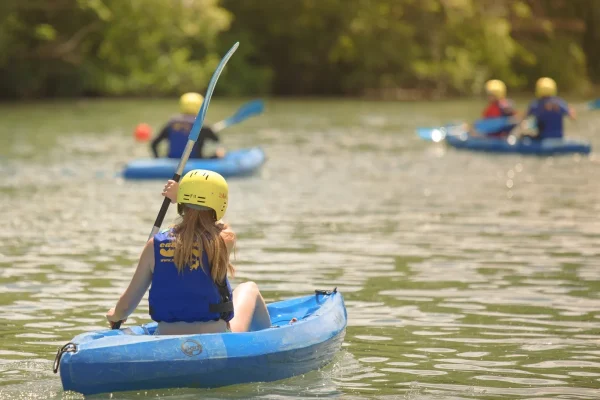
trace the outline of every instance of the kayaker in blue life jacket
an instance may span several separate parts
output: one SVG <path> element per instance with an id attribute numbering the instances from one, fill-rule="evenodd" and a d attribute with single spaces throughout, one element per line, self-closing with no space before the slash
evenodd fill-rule
<path id="1" fill-rule="evenodd" d="M 507 91 L 505 83 L 499 80 L 495 79 L 486 82 L 485 86 L 485 90 L 488 97 L 489 104 L 483 112 L 482 115 L 484 119 L 489 119 L 503 117 L 510 117 L 516 115 L 514 104 L 511 100 L 506 97 Z M 510 125 L 501 130 L 487 134 L 486 136 L 490 138 L 505 138 L 509 135 L 511 130 L 517 125 Z"/>
<path id="2" fill-rule="evenodd" d="M 575 111 L 569 107 L 566 101 L 557 96 L 557 87 L 556 83 L 552 78 L 544 77 L 538 80 L 536 84 L 536 95 L 537 99 L 531 102 L 528 108 L 527 114 L 524 118 L 531 116 L 535 117 L 537 126 L 537 136 L 530 135 L 532 139 L 539 140 L 551 138 L 562 138 L 564 135 L 564 127 L 563 120 L 565 115 L 574 120 L 576 119 Z"/>
<path id="3" fill-rule="evenodd" d="M 163 140 L 168 140 L 169 144 L 169 148 L 167 157 L 179 159 L 182 155 L 187 144 L 189 135 L 196 117 L 203 103 L 203 96 L 197 93 L 190 92 L 181 96 L 180 101 L 180 106 L 181 114 L 174 117 L 165 125 L 156 138 L 152 140 L 151 147 L 154 157 L 159 158 L 158 146 Z M 219 142 L 219 138 L 215 132 L 209 127 L 201 127 L 200 133 L 191 153 L 190 158 L 223 158 L 225 153 L 224 149 L 219 148 L 214 155 L 206 156 L 203 153 L 204 145 L 207 140 Z"/>
<path id="4" fill-rule="evenodd" d="M 204 170 L 193 170 L 186 174 L 179 184 L 169 180 L 162 194 L 175 202 L 181 219 L 177 224 L 156 234 L 145 246 L 130 284 L 120 298 L 115 307 L 108 311 L 106 317 L 111 324 L 125 320 L 135 310 L 149 287 L 149 313 L 152 319 L 158 322 L 157 334 L 166 335 L 256 331 L 271 327 L 270 317 L 263 298 L 254 282 L 241 283 L 232 293 L 227 275 L 233 275 L 234 268 L 229 259 L 235 244 L 235 235 L 228 225 L 221 222 L 228 205 L 228 186 L 224 178 L 215 172 Z"/>

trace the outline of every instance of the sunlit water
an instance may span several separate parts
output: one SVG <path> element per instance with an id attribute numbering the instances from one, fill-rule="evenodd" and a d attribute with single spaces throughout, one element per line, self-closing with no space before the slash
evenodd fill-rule
<path id="1" fill-rule="evenodd" d="M 279 382 L 249 384 L 213 390 L 183 389 L 113 394 L 113 398 L 128 399 L 165 397 L 175 399 L 261 398 L 268 399 L 332 397 L 354 399 L 600 399 L 600 214 L 599 160 L 595 155 L 546 158 L 473 154 L 418 140 L 414 128 L 475 116 L 481 105 L 475 102 L 417 103 L 367 103 L 355 101 L 270 101 L 265 114 L 221 134 L 228 148 L 262 145 L 269 158 L 261 173 L 251 178 L 230 180 L 231 204 L 226 217 L 238 234 L 236 282 L 255 280 L 269 301 L 305 294 L 317 288 L 338 287 L 345 296 L 349 318 L 345 346 L 332 364 L 325 369 Z M 131 132 L 139 121 L 158 127 L 174 110 L 175 101 L 83 101 L 71 103 L 0 106 L 0 221 L 0 399 L 78 399 L 79 394 L 62 392 L 59 377 L 50 370 L 56 348 L 81 332 L 106 328 L 104 314 L 126 286 L 161 203 L 162 182 L 128 182 L 117 176 L 127 160 L 148 155 L 147 146 L 133 142 Z M 588 114 L 569 126 L 571 135 L 587 138 L 600 150 L 600 115 Z M 230 114 L 242 101 L 212 101 L 207 119 L 215 121 Z M 145 301 L 127 324 L 148 322 Z M 167 221 L 177 217 L 172 206 Z"/>

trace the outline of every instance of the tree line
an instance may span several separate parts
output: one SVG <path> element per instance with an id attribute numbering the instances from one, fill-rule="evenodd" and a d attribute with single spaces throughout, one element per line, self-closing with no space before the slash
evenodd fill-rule
<path id="1" fill-rule="evenodd" d="M 170 95 L 192 90 L 203 91 L 222 54 L 236 41 L 240 41 L 240 48 L 229 64 L 218 90 L 227 95 L 364 96 L 391 98 L 424 98 L 480 93 L 485 81 L 493 77 L 504 80 L 511 90 L 530 90 L 538 76 L 553 76 L 563 92 L 583 92 L 600 83 L 600 0 L 194 0 L 3 0 L 0 6 L 0 96 L 4 98 L 26 98 L 76 96 L 143 96 Z"/>

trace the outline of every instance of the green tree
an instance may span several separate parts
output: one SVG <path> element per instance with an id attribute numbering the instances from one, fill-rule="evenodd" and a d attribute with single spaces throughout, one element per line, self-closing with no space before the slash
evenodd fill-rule
<path id="1" fill-rule="evenodd" d="M 590 79 L 600 83 L 600 54 L 597 50 L 600 34 L 600 0 L 180 0 L 5 0 L 0 3 L 0 97 L 23 97 L 78 95 L 163 95 L 203 89 L 222 54 L 235 41 L 241 41 L 240 49 L 229 64 L 219 91 L 236 95 L 252 95 L 270 93 L 277 95 L 331 95 L 398 94 L 405 90 L 437 96 L 480 93 L 486 79 L 497 78 L 506 81 L 511 90 L 531 89 L 537 77 L 545 75 L 555 78 L 563 91 L 587 88 Z"/>
<path id="2" fill-rule="evenodd" d="M 244 34 L 254 43 L 255 53 L 251 56 L 273 72 L 273 93 L 281 94 L 361 94 L 365 89 L 390 87 L 429 88 L 443 92 L 469 92 L 479 89 L 486 78 L 494 74 L 502 76 L 509 81 L 518 82 L 518 77 L 510 69 L 511 60 L 518 54 L 518 46 L 510 36 L 510 25 L 502 15 L 488 14 L 486 9 L 498 2 L 469 0 L 353 0 L 302 0 L 283 2 L 276 0 L 245 1 L 223 0 L 222 4 L 235 15 L 232 31 Z"/>
<path id="3" fill-rule="evenodd" d="M 74 0 L 36 1 L 4 0 L 0 20 L 0 83 L 4 96 L 28 97 L 42 95 L 113 94 L 165 94 L 203 88 L 220 58 L 217 49 L 217 35 L 228 28 L 231 15 L 217 5 L 217 0 Z"/>

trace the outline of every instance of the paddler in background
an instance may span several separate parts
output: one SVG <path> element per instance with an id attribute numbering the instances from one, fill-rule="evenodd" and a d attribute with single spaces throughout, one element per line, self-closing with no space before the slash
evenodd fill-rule
<path id="1" fill-rule="evenodd" d="M 154 157 L 159 158 L 158 145 L 164 140 L 168 140 L 169 146 L 167 157 L 176 159 L 181 158 L 185 148 L 194 122 L 204 100 L 203 96 L 194 92 L 182 94 L 180 101 L 180 114 L 172 118 L 154 139 L 151 144 L 151 147 Z M 190 158 L 223 158 L 226 152 L 223 148 L 218 148 L 214 155 L 206 156 L 203 153 L 204 144 L 207 140 L 219 142 L 219 138 L 215 132 L 209 127 L 204 126 L 201 130 L 198 139 L 195 144 L 191 153 Z"/>
<path id="2" fill-rule="evenodd" d="M 482 115 L 484 119 L 490 119 L 504 117 L 511 117 L 517 114 L 514 107 L 514 103 L 506 97 L 507 91 L 505 83 L 496 79 L 486 81 L 485 87 L 485 91 L 488 97 L 489 104 L 483 112 Z M 487 134 L 486 136 L 492 138 L 507 138 L 511 131 L 517 124 L 512 125 L 508 125 L 501 130 Z"/>
<path id="3" fill-rule="evenodd" d="M 564 126 L 563 121 L 565 115 L 573 120 L 577 119 L 574 109 L 568 106 L 567 102 L 561 98 L 557 96 L 557 84 L 553 79 L 546 77 L 541 77 L 536 83 L 536 87 L 535 92 L 537 99 L 531 102 L 528 108 L 527 113 L 522 119 L 521 124 L 525 118 L 532 116 L 536 118 L 537 132 L 535 135 L 525 134 L 533 139 L 538 140 L 553 138 L 563 138 L 564 134 L 563 130 Z"/>

